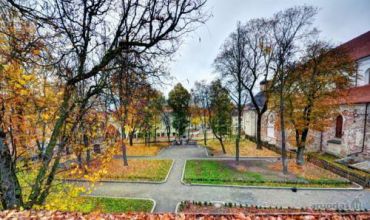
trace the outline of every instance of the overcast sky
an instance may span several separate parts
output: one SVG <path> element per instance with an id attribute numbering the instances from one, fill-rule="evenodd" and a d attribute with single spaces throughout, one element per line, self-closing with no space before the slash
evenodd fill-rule
<path id="1" fill-rule="evenodd" d="M 320 9 L 314 24 L 321 31 L 320 38 L 338 44 L 345 42 L 357 36 L 370 30 L 370 0 L 208 0 L 206 7 L 212 14 L 211 18 L 194 32 L 188 35 L 180 48 L 176 54 L 174 60 L 169 66 L 170 73 L 174 78 L 169 85 L 162 90 L 166 95 L 175 83 L 180 82 L 188 89 L 192 87 L 195 81 L 204 80 L 210 80 L 218 76 L 214 72 L 212 65 L 214 59 L 217 55 L 220 47 L 229 34 L 235 29 L 237 21 L 245 22 L 253 18 L 266 17 L 270 17 L 276 12 L 297 5 L 303 5 L 303 4 L 315 6 Z"/>

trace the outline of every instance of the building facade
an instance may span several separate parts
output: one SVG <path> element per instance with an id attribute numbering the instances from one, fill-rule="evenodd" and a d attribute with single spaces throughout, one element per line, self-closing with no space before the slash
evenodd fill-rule
<path id="1" fill-rule="evenodd" d="M 358 67 L 355 80 L 353 86 L 349 90 L 347 99 L 340 101 L 339 112 L 337 116 L 332 119 L 332 123 L 330 127 L 322 132 L 311 130 L 309 131 L 307 147 L 307 151 L 323 151 L 338 156 L 342 157 L 353 154 L 358 153 L 370 155 L 370 31 L 339 46 L 344 49 L 352 59 L 356 61 Z M 262 121 L 261 137 L 263 141 L 279 146 L 281 141 L 279 126 L 277 124 L 277 116 L 275 112 L 268 110 L 263 114 Z M 256 114 L 254 109 L 248 103 L 243 114 L 242 126 L 244 133 L 250 136 L 255 136 L 256 132 Z M 288 142 L 288 148 L 294 148 Z"/>

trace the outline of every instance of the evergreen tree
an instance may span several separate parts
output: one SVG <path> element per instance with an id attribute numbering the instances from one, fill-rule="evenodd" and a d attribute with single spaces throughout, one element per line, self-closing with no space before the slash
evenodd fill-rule
<path id="1" fill-rule="evenodd" d="M 189 124 L 189 105 L 191 97 L 190 93 L 183 87 L 181 83 L 179 83 L 170 91 L 169 96 L 168 105 L 172 108 L 173 112 L 172 113 L 173 119 L 172 124 L 175 129 L 176 129 L 178 136 L 182 135 L 186 132 L 185 131 Z"/>

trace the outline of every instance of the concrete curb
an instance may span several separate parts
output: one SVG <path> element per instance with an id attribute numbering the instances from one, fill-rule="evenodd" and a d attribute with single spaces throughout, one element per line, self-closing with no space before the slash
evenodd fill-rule
<path id="1" fill-rule="evenodd" d="M 171 159 L 172 161 L 170 168 L 166 176 L 165 180 L 162 181 L 162 183 L 168 182 L 167 181 L 169 176 L 172 171 L 175 161 L 175 159 Z"/>
<path id="2" fill-rule="evenodd" d="M 281 159 L 278 157 L 239 157 L 240 161 L 258 160 L 271 161 L 278 161 Z M 189 158 L 185 160 L 221 160 L 219 161 L 226 160 L 235 160 L 235 157 L 213 157 L 203 158 L 199 157 L 201 158 Z"/>
<path id="3" fill-rule="evenodd" d="M 180 182 L 184 185 L 191 186 L 203 186 L 224 187 L 244 188 L 251 189 L 276 189 L 291 190 L 295 187 L 284 187 L 264 186 L 258 186 L 238 185 L 217 184 L 188 183 L 184 181 L 185 170 L 187 161 L 190 160 L 199 160 L 197 159 L 187 159 L 184 164 L 182 173 L 182 177 Z M 362 186 L 354 182 L 351 182 L 352 184 L 357 186 L 358 187 L 340 188 L 326 188 L 306 187 L 296 187 L 297 190 L 316 190 L 345 191 L 359 191 L 364 189 Z M 204 159 L 207 160 L 211 160 L 209 159 Z"/>
<path id="4" fill-rule="evenodd" d="M 132 181 L 128 180 L 123 180 L 103 179 L 96 182 L 101 183 L 131 183 L 150 184 L 161 184 L 166 183 L 174 165 L 175 161 L 174 159 L 163 159 L 166 160 L 172 160 L 171 166 L 170 167 L 164 180 L 160 181 L 149 181 L 141 180 L 137 181 L 133 180 Z M 70 178 L 72 179 L 59 179 L 60 181 L 73 182 L 90 182 L 89 180 L 81 179 L 76 179 Z"/>
<path id="5" fill-rule="evenodd" d="M 127 197 L 111 196 L 104 196 L 90 195 L 86 195 L 83 197 L 87 197 L 102 198 L 108 198 L 119 199 L 123 199 L 140 200 L 148 200 L 153 202 L 153 206 L 150 212 L 151 213 L 153 213 L 156 207 L 156 205 L 157 205 L 155 200 L 151 198 L 132 197 Z"/>
<path id="6" fill-rule="evenodd" d="M 182 183 L 180 184 L 187 185 L 188 185 L 184 180 L 186 165 L 188 160 L 185 160 L 185 162 L 183 166 L 181 178 L 180 182 Z"/>
<path id="7" fill-rule="evenodd" d="M 281 158 L 282 157 L 270 156 L 261 157 L 255 156 L 242 156 L 238 158 L 241 159 L 260 159 L 258 160 L 263 159 L 273 159 L 280 160 Z M 235 159 L 235 157 L 227 156 L 223 156 L 213 157 L 213 156 L 208 158 L 213 159 Z"/>

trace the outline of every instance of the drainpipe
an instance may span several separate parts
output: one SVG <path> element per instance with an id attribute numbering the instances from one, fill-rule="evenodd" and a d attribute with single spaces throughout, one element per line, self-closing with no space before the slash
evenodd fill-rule
<path id="1" fill-rule="evenodd" d="M 368 111 L 368 107 L 369 103 L 366 103 L 365 112 L 365 114 L 364 119 L 365 117 L 364 124 L 363 137 L 363 141 L 362 146 L 361 153 L 363 153 L 365 149 L 365 143 L 366 133 L 367 121 Z"/>

